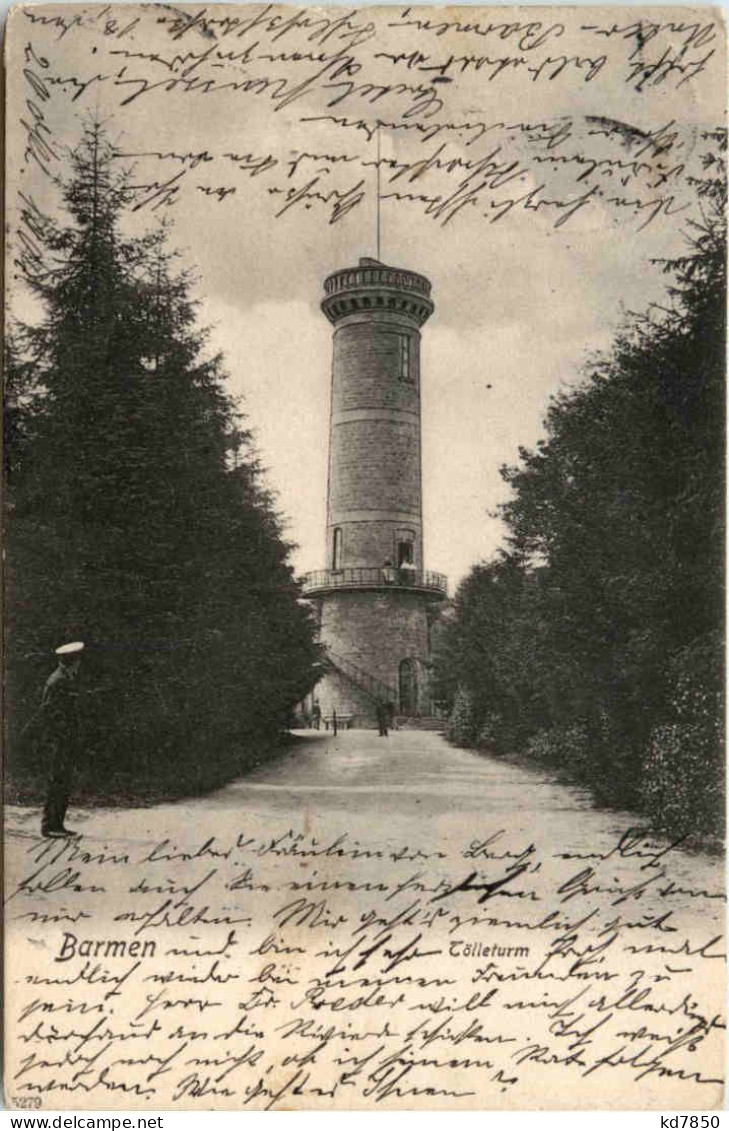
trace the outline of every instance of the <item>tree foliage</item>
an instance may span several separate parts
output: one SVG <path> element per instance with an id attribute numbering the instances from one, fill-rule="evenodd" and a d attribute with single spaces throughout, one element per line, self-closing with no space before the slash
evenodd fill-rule
<path id="1" fill-rule="evenodd" d="M 14 326 L 8 363 L 7 480 L 10 513 L 8 548 L 8 669 L 13 719 L 22 725 L 31 717 L 54 647 L 77 637 L 87 642 L 94 695 L 86 698 L 93 776 L 107 781 L 110 770 L 129 781 L 188 782 L 214 778 L 242 761 L 241 748 L 275 736 L 292 704 L 309 689 L 316 652 L 309 614 L 300 598 L 272 502 L 263 486 L 249 431 L 226 389 L 222 358 L 208 356 L 206 334 L 198 326 L 190 274 L 179 268 L 164 225 L 142 236 L 125 235 L 125 220 L 134 198 L 113 146 L 99 125 L 90 124 L 71 157 L 70 176 L 63 186 L 63 219 L 37 218 L 35 233 L 43 252 L 25 272 L 26 283 L 43 316 Z M 14 743 L 16 776 L 33 767 L 27 742 Z"/>
<path id="2" fill-rule="evenodd" d="M 721 755 L 716 723 L 721 666 L 716 630 L 722 618 L 724 523 L 724 356 L 726 299 L 725 178 L 725 132 L 705 134 L 704 175 L 694 181 L 698 206 L 689 226 L 686 255 L 653 265 L 667 277 L 666 305 L 630 318 L 609 351 L 594 360 L 578 386 L 555 396 L 548 409 L 545 438 L 533 450 L 521 449 L 519 463 L 501 470 L 512 495 L 501 511 L 508 527 L 508 547 L 496 562 L 475 568 L 458 593 L 456 618 L 440 661 L 440 682 L 467 688 L 481 722 L 499 746 L 524 746 L 592 784 L 601 800 L 646 806 L 656 822 L 677 825 L 676 806 L 666 804 L 700 728 L 703 772 L 692 773 L 692 800 L 683 806 L 684 819 L 715 828 L 722 806 L 715 788 Z M 703 658 L 692 686 L 693 702 L 702 704 L 703 717 L 684 718 L 687 656 Z M 670 726 L 673 757 L 661 760 L 655 751 Z M 665 776 L 660 791 L 646 784 L 650 773 Z"/>

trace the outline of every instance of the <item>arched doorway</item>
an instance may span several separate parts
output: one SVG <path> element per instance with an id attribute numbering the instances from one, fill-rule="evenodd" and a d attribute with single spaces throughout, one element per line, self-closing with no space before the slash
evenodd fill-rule
<path id="1" fill-rule="evenodd" d="M 417 708 L 417 673 L 416 662 L 412 659 L 404 659 L 399 666 L 399 707 L 402 714 L 411 715 L 415 713 Z"/>

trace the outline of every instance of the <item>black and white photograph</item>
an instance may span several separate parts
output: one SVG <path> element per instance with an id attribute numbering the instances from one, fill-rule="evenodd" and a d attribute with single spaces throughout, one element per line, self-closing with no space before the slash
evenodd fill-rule
<path id="1" fill-rule="evenodd" d="M 6 18 L 4 508 L 4 1088 L 12 1112 L 371 1112 L 720 1111 L 724 1103 L 725 1028 L 724 515 L 726 312 L 726 39 L 722 10 L 710 7 L 16 4 Z"/>

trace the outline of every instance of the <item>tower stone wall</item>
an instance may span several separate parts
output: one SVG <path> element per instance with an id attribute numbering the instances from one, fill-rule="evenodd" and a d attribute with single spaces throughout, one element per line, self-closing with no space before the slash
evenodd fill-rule
<path id="1" fill-rule="evenodd" d="M 422 520 L 419 371 L 420 333 L 404 317 L 376 309 L 366 314 L 346 314 L 335 329 L 330 427 L 328 513 L 327 518 L 327 565 L 334 569 L 334 530 L 341 530 L 342 549 L 339 567 L 379 564 L 396 559 L 398 534 L 413 543 L 413 560 L 422 566 Z"/>
<path id="2" fill-rule="evenodd" d="M 321 616 L 321 637 L 335 653 L 394 689 L 398 687 L 399 665 L 403 659 L 426 661 L 429 655 L 428 620 L 425 599 L 417 593 L 380 591 L 362 592 L 345 590 L 331 595 L 323 600 Z"/>

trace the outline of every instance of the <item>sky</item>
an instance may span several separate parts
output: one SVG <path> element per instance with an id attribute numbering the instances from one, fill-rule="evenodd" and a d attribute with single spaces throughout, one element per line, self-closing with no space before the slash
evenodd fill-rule
<path id="1" fill-rule="evenodd" d="M 634 15 L 624 8 L 618 20 L 579 17 L 579 8 L 555 30 L 555 12 L 512 18 L 511 31 L 469 30 L 464 19 L 444 32 L 412 26 L 411 9 L 345 10 L 349 23 L 326 37 L 306 27 L 282 34 L 260 3 L 247 10 L 261 21 L 251 32 L 219 22 L 189 26 L 199 8 L 111 9 L 116 23 L 102 27 L 91 9 L 68 5 L 39 9 L 45 19 L 19 12 L 10 28 L 8 134 L 11 247 L 19 234 L 13 203 L 21 191 L 45 208 L 56 206 L 55 184 L 85 115 L 98 113 L 134 171 L 141 204 L 133 222 L 144 227 L 164 214 L 174 225 L 173 241 L 197 272 L 202 321 L 213 327 L 211 343 L 225 355 L 231 391 L 240 395 L 301 572 L 323 566 L 332 329 L 319 309 L 325 275 L 375 253 L 376 179 L 372 133 L 345 123 L 381 121 L 382 261 L 426 274 L 432 283 L 435 313 L 422 331 L 422 416 L 425 566 L 448 574 L 452 591 L 474 563 L 489 558 L 503 542 L 504 529 L 494 511 L 508 494 L 498 470 L 540 439 L 549 397 L 578 381 L 591 354 L 607 348 L 628 312 L 662 299 L 665 282 L 651 259 L 680 252 L 692 194 L 685 175 L 698 167 L 701 128 L 717 124 L 723 108 L 722 50 L 708 8 L 701 24 L 652 8 L 649 44 L 637 45 Z M 263 78 L 293 84 L 329 66 L 323 81 L 289 104 L 263 94 L 191 84 Z M 471 176 L 478 194 L 445 223 L 425 201 L 392 196 L 446 196 Z M 677 66 L 661 80 L 636 78 L 635 61 L 657 66 L 668 50 Z M 356 84 L 394 82 L 411 90 L 373 102 Z M 357 204 L 334 222 L 330 193 L 356 188 Z M 329 63 L 339 50 L 351 61 L 338 86 Z M 432 114 L 418 106 L 418 84 L 443 104 Z M 600 192 L 566 218 L 566 203 L 600 185 Z M 495 204 L 518 195 L 523 201 L 496 221 Z M 619 201 L 662 202 L 653 221 L 645 223 L 651 209 L 630 207 Z M 431 84 L 435 65 L 442 70 L 443 85 Z M 481 124 L 479 131 L 454 129 L 465 122 Z M 654 139 L 670 138 L 664 153 Z M 659 190 L 659 167 L 669 175 Z"/>

